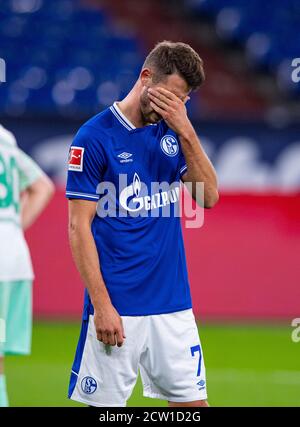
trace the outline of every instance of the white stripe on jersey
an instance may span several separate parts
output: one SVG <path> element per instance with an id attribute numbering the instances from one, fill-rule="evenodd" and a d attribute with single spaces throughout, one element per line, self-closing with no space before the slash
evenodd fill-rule
<path id="1" fill-rule="evenodd" d="M 129 127 L 121 118 L 122 117 L 119 117 L 116 111 L 112 105 L 110 108 L 110 109 L 119 122 L 128 130 L 132 130 L 133 129 Z"/>
<path id="2" fill-rule="evenodd" d="M 69 196 L 82 196 L 87 197 L 98 200 L 99 198 L 100 197 L 96 195 L 86 194 L 88 193 L 72 192 L 66 192 L 66 195 Z"/>

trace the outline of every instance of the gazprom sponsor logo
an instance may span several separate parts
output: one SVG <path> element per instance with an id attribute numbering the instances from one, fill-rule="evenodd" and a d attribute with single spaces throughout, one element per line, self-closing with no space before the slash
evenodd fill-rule
<path id="1" fill-rule="evenodd" d="M 135 173 L 131 184 L 123 189 L 120 194 L 120 203 L 123 209 L 130 212 L 137 212 L 143 209 L 147 211 L 154 209 L 160 208 L 170 204 L 173 204 L 179 201 L 179 193 L 180 195 L 179 186 L 172 188 L 168 189 L 170 190 L 157 192 L 151 195 L 140 196 L 140 194 L 142 187 L 141 181 L 138 174 Z"/>
<path id="2" fill-rule="evenodd" d="M 191 183 L 185 182 L 184 192 L 181 192 L 181 185 L 179 181 L 175 181 L 171 183 L 165 181 L 159 182 L 150 181 L 144 183 L 137 171 L 132 174 L 119 174 L 119 178 L 118 185 L 109 181 L 102 181 L 97 187 L 96 193 L 100 196 L 97 206 L 97 214 L 100 218 L 113 217 L 180 217 L 185 216 L 185 228 L 200 228 L 204 222 L 204 210 L 200 202 L 204 199 L 204 183 L 196 183 L 196 190 L 194 189 L 196 197 L 200 204 L 194 203 L 191 196 L 192 192 L 192 187 Z"/>

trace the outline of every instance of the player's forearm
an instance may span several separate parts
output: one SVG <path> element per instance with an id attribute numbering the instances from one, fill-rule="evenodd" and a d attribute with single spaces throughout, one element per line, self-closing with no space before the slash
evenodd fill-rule
<path id="1" fill-rule="evenodd" d="M 199 202 L 197 199 L 196 188 L 196 182 L 204 183 L 204 207 L 212 207 L 218 202 L 217 176 L 214 168 L 203 148 L 193 127 L 189 128 L 179 136 L 183 153 L 187 164 L 187 172 L 184 181 L 192 183 L 192 197 Z"/>
<path id="2" fill-rule="evenodd" d="M 100 269 L 100 265 L 96 247 L 90 228 L 90 224 L 82 224 L 78 225 L 70 220 L 69 231 L 69 239 L 72 252 L 75 263 L 84 283 L 88 290 L 91 300 L 96 311 L 101 310 L 102 305 L 111 304 L 110 298 L 105 285 Z"/>

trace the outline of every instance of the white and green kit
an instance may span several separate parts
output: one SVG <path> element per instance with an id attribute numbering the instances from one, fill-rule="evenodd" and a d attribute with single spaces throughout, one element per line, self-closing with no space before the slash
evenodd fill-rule
<path id="1" fill-rule="evenodd" d="M 44 174 L 34 161 L 18 148 L 14 135 L 0 125 L 0 328 L 5 329 L 0 332 L 0 355 L 11 353 L 16 354 L 30 354 L 31 340 L 32 310 L 32 288 L 33 272 L 29 250 L 24 237 L 21 222 L 21 193 Z"/>

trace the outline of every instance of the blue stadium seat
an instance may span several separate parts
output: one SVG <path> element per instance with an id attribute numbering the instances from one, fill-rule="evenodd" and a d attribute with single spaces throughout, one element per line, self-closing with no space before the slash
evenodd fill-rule
<path id="1" fill-rule="evenodd" d="M 99 87 L 106 82 L 111 82 L 112 93 L 122 96 L 120 92 L 114 89 L 122 86 L 123 94 L 129 89 L 137 75 L 143 59 L 143 55 L 135 38 L 115 31 L 109 17 L 101 10 L 84 7 L 79 0 L 11 0 L 0 0 L 0 56 L 7 61 L 8 82 L 1 85 L 0 109 L 5 112 L 23 108 L 29 113 L 40 114 L 75 110 L 78 114 L 89 114 L 99 110 L 109 98 L 105 92 L 105 84 L 102 95 L 103 105 L 99 100 Z M 17 90 L 14 98 L 11 94 L 13 90 Z"/>
<path id="2" fill-rule="evenodd" d="M 245 46 L 253 66 L 276 74 L 282 65 L 287 61 L 291 62 L 292 59 L 299 56 L 300 36 L 299 30 L 300 26 L 300 4 L 299 0 L 275 0 L 262 2 L 261 0 L 253 0 L 249 1 L 241 0 L 187 0 L 186 4 L 193 12 L 214 18 L 216 23 L 216 27 L 219 35 L 226 41 L 238 43 Z M 292 91 L 299 92 L 299 85 L 291 85 Z"/>

